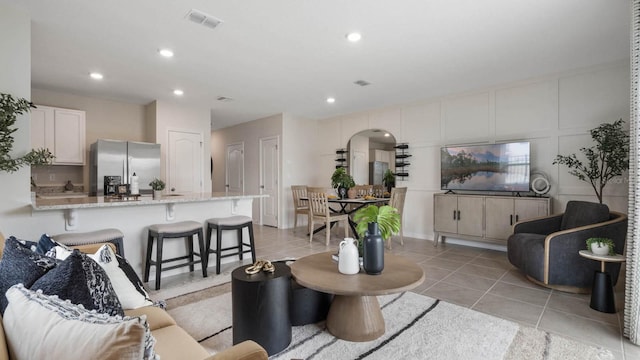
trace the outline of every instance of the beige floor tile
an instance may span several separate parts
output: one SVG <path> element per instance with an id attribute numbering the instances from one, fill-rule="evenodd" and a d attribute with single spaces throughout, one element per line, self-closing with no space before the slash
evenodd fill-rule
<path id="1" fill-rule="evenodd" d="M 478 256 L 478 257 L 483 258 L 499 260 L 507 260 L 507 253 L 503 251 L 493 250 L 485 250 L 481 252 L 480 252 Z"/>
<path id="2" fill-rule="evenodd" d="M 495 284 L 497 280 L 489 279 L 473 275 L 458 273 L 456 272 L 447 277 L 442 281 L 445 283 L 459 286 L 485 292 Z"/>
<path id="3" fill-rule="evenodd" d="M 626 356 L 626 359 L 630 360 L 631 359 L 640 359 L 640 345 L 636 345 L 631 343 L 628 338 L 623 338 L 623 344 L 624 352 Z"/>
<path id="4" fill-rule="evenodd" d="M 517 300 L 544 307 L 551 293 L 542 291 L 501 282 L 498 282 L 488 293 L 510 299 Z"/>
<path id="5" fill-rule="evenodd" d="M 449 270 L 433 266 L 430 266 L 428 261 L 417 263 L 421 267 L 422 267 L 425 273 L 425 278 L 428 279 L 439 281 L 443 279 L 451 274 L 451 270 Z"/>
<path id="6" fill-rule="evenodd" d="M 475 259 L 475 256 L 471 256 L 467 255 L 459 254 L 455 252 L 451 251 L 447 251 L 440 254 L 436 255 L 436 258 L 451 261 L 459 262 L 464 263 L 468 263 Z"/>
<path id="7" fill-rule="evenodd" d="M 536 284 L 527 279 L 524 274 L 520 271 L 516 269 L 511 269 L 499 280 L 502 282 L 520 286 L 549 292 L 552 290 Z"/>
<path id="8" fill-rule="evenodd" d="M 488 267 L 470 264 L 466 264 L 457 271 L 465 274 L 469 274 L 483 277 L 491 279 L 498 279 L 502 277 L 507 271 L 506 269 L 499 269 Z"/>
<path id="9" fill-rule="evenodd" d="M 616 351 L 622 351 L 620 332 L 618 327 L 598 321 L 594 321 L 583 317 L 550 309 L 546 309 L 539 324 L 540 329 L 570 337 L 582 342 L 590 343 L 597 346 L 601 346 Z"/>
<path id="10" fill-rule="evenodd" d="M 490 294 L 486 294 L 472 308 L 472 309 L 496 316 L 506 319 L 516 321 L 530 326 L 535 327 L 544 308 L 540 306 L 535 305 Z"/>
<path id="11" fill-rule="evenodd" d="M 555 310 L 580 316 L 593 320 L 605 322 L 615 326 L 619 325 L 618 317 L 617 313 L 612 314 L 600 312 L 590 308 L 590 295 L 582 295 L 581 297 L 575 296 L 570 296 L 566 294 L 554 291 L 549 299 L 548 308 Z"/>
<path id="12" fill-rule="evenodd" d="M 422 293 L 427 296 L 451 303 L 466 307 L 472 306 L 484 293 L 480 291 L 449 284 L 439 282 L 424 292 Z"/>
<path id="13" fill-rule="evenodd" d="M 513 269 L 513 266 L 505 259 L 499 260 L 501 259 L 490 259 L 478 257 L 471 261 L 471 264 L 500 269 L 509 270 Z"/>
<path id="14" fill-rule="evenodd" d="M 426 277 L 422 284 L 411 290 L 411 291 L 416 293 L 421 294 L 426 290 L 433 286 L 434 285 L 439 282 L 438 280 L 426 279 Z"/>
<path id="15" fill-rule="evenodd" d="M 446 260 L 439 257 L 433 257 L 433 258 L 426 260 L 425 263 L 433 267 L 437 267 L 448 270 L 453 271 L 458 269 L 465 265 L 465 263 L 453 261 Z"/>

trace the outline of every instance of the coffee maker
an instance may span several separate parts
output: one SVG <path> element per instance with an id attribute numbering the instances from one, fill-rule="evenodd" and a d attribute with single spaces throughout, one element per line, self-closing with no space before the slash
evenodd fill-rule
<path id="1" fill-rule="evenodd" d="M 117 195 L 118 193 L 118 186 L 121 185 L 121 176 L 104 176 L 104 196 L 110 196 Z"/>

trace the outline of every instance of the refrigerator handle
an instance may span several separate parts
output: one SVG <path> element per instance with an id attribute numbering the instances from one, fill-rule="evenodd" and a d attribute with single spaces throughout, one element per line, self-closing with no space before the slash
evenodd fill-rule
<path id="1" fill-rule="evenodd" d="M 125 160 L 123 160 L 122 165 L 123 166 L 122 171 L 122 183 L 124 184 L 128 183 L 127 178 L 127 165 Z"/>
<path id="2" fill-rule="evenodd" d="M 132 156 L 128 156 L 130 157 L 127 157 L 127 183 L 130 183 L 130 176 L 132 176 L 133 172 L 132 167 L 131 169 L 132 163 Z"/>

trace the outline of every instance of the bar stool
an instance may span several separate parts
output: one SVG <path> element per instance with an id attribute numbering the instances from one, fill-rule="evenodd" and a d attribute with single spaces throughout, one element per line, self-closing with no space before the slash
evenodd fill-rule
<path id="1" fill-rule="evenodd" d="M 152 265 L 156 265 L 156 290 L 160 289 L 162 270 L 169 270 L 185 266 L 189 266 L 190 271 L 194 272 L 194 264 L 201 262 L 203 277 L 207 277 L 207 263 L 206 258 L 202 254 L 207 253 L 204 246 L 203 230 L 200 222 L 191 221 L 183 221 L 179 222 L 166 224 L 155 224 L 150 226 L 148 236 L 146 260 L 144 274 L 144 282 L 148 282 L 150 269 Z M 187 238 L 187 255 L 166 259 L 162 259 L 163 245 L 164 239 L 173 238 Z M 185 259 L 189 261 L 183 263 L 163 268 L 162 264 Z M 199 247 L 200 253 L 194 252 L 193 245 L 194 235 L 198 235 Z M 155 261 L 151 260 L 151 255 L 153 248 L 153 241 L 157 237 L 156 257 Z M 194 261 L 194 255 L 200 256 L 200 261 Z"/>
<path id="2" fill-rule="evenodd" d="M 124 258 L 123 233 L 117 229 L 109 228 L 111 229 L 106 229 L 88 232 L 78 233 L 65 233 L 52 236 L 52 239 L 62 244 L 70 246 L 86 245 L 99 243 L 110 242 L 114 244 L 116 249 L 117 254 Z"/>
<path id="3" fill-rule="evenodd" d="M 216 254 L 216 274 L 220 274 L 220 266 L 221 258 L 225 257 L 238 255 L 241 261 L 244 253 L 250 252 L 254 263 L 256 260 L 254 239 L 252 221 L 251 217 L 238 215 L 224 218 L 212 218 L 207 220 L 207 235 L 206 248 L 209 254 L 213 253 Z M 237 245 L 224 248 L 222 248 L 222 230 L 237 230 Z M 211 249 L 211 237 L 213 229 L 216 229 L 217 236 L 215 249 Z M 248 228 L 249 238 L 249 243 L 242 242 L 243 230 L 246 226 Z M 224 254 L 222 253 L 231 250 L 236 250 L 235 252 Z M 244 246 L 248 246 L 250 248 L 244 251 Z M 208 264 L 208 255 L 207 262 Z"/>

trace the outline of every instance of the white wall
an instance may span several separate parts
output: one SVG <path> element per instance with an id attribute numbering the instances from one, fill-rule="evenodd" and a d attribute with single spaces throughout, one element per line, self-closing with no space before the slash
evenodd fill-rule
<path id="1" fill-rule="evenodd" d="M 31 44 L 30 20 L 29 15 L 8 5 L 0 5 L 0 35 L 0 47 L 3 51 L 0 59 L 0 88 L 0 92 L 27 99 L 31 99 L 31 54 L 30 50 Z M 26 237 L 38 232 L 31 223 L 30 177 L 30 170 L 27 166 L 14 173 L 0 172 L 0 230 L 5 236 L 22 234 Z M 29 115 L 23 115 L 18 117 L 15 128 L 19 129 L 12 134 L 14 140 L 12 156 L 22 156 L 31 149 Z"/>
<path id="2" fill-rule="evenodd" d="M 442 145 L 521 140 L 531 141 L 532 171 L 544 171 L 550 178 L 554 212 L 561 212 L 570 199 L 597 200 L 589 184 L 578 180 L 567 173 L 567 169 L 551 165 L 556 154 L 579 153 L 579 148 L 592 145 L 588 130 L 604 122 L 612 122 L 618 119 L 629 120 L 629 62 L 616 62 L 595 67 L 505 84 L 462 94 L 454 94 L 439 98 L 347 115 L 318 121 L 317 132 L 322 140 L 314 161 L 320 164 L 316 172 L 316 179 L 329 179 L 334 168 L 332 160 L 336 149 L 345 147 L 351 135 L 366 129 L 382 128 L 391 132 L 398 142 L 408 142 L 412 156 L 408 179 L 396 185 L 409 187 L 405 207 L 404 235 L 424 239 L 433 239 L 433 194 L 440 192 L 440 167 L 439 150 Z M 613 210 L 627 212 L 627 180 L 626 175 L 606 187 L 604 201 Z"/>
<path id="3" fill-rule="evenodd" d="M 211 132 L 211 152 L 214 164 L 213 187 L 213 192 L 225 191 L 225 181 L 226 149 L 228 145 L 238 143 L 244 143 L 244 191 L 248 194 L 260 194 L 260 139 L 268 137 L 280 136 L 282 142 L 283 124 L 283 114 L 276 115 Z M 254 201 L 253 206 L 253 220 L 258 225 L 260 217 L 260 201 Z M 280 161 L 282 165 L 282 150 L 280 153 Z"/>
<path id="4" fill-rule="evenodd" d="M 352 176 L 356 184 L 369 184 L 369 138 L 361 135 L 355 135 L 350 139 L 348 148 L 349 150 L 349 167 L 348 171 Z"/>

